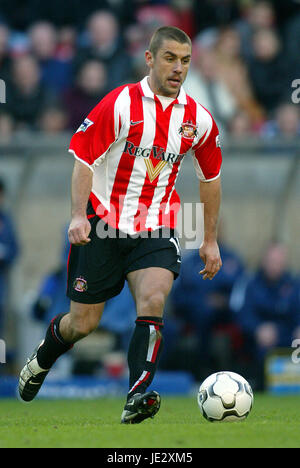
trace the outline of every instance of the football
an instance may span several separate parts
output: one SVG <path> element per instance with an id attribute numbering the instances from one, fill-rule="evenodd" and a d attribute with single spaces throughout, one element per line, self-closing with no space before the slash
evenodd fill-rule
<path id="1" fill-rule="evenodd" d="M 198 404 L 202 414 L 209 422 L 220 421 L 243 421 L 249 414 L 253 405 L 253 394 L 250 384 L 241 376 L 233 372 L 223 371 L 212 374 L 204 380 L 199 389 L 197 397 Z"/>

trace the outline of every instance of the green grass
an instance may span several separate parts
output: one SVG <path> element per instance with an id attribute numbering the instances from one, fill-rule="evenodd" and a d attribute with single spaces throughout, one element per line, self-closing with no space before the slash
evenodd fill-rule
<path id="1" fill-rule="evenodd" d="M 119 419 L 123 404 L 123 399 L 115 398 L 106 398 L 89 401 L 78 400 L 74 401 L 67 400 L 49 401 L 38 400 L 26 405 L 16 400 L 0 400 L 0 448 L 39 447 L 84 447 L 127 448 L 184 448 L 207 447 L 300 447 L 299 429 L 300 425 L 300 397 L 275 397 L 264 395 L 256 395 L 253 410 L 246 421 L 234 423 L 209 423 L 200 415 L 195 397 L 175 398 L 163 397 L 161 410 L 153 420 L 148 420 L 138 425 L 121 425 Z"/>

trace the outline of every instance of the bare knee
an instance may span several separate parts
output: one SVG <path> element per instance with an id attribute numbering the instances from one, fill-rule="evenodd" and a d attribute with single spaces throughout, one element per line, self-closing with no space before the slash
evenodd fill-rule
<path id="1" fill-rule="evenodd" d="M 151 292 L 143 296 L 139 301 L 137 305 L 137 309 L 138 315 L 143 316 L 149 316 L 162 317 L 165 303 L 165 295 L 160 291 L 156 291 L 151 294 Z"/>
<path id="2" fill-rule="evenodd" d="M 155 267 L 148 268 L 130 272 L 127 277 L 131 291 L 136 303 L 138 316 L 145 316 L 162 317 L 166 299 L 172 287 L 174 276 L 172 272 L 163 268 Z"/>
<path id="3" fill-rule="evenodd" d="M 89 307 L 88 305 L 76 304 L 73 303 L 71 306 L 71 310 L 69 314 L 65 315 L 61 321 L 60 326 L 60 331 L 63 337 L 67 341 L 71 342 L 75 342 L 87 336 L 98 327 L 99 322 L 104 308 L 104 304 L 97 307 L 93 305 Z"/>
<path id="4" fill-rule="evenodd" d="M 71 317 L 70 320 L 70 328 L 73 335 L 76 339 L 77 340 L 81 339 L 87 336 L 93 331 L 97 328 L 98 323 L 96 323 L 91 320 L 87 317 L 81 316 L 77 316 L 75 317 Z"/>

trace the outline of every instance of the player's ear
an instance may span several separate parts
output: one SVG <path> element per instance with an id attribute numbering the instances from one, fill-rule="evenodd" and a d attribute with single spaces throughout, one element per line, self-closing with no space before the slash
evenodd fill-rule
<path id="1" fill-rule="evenodd" d="M 145 53 L 145 59 L 147 66 L 151 68 L 153 65 L 153 56 L 151 52 L 149 51 L 151 50 L 146 50 Z"/>

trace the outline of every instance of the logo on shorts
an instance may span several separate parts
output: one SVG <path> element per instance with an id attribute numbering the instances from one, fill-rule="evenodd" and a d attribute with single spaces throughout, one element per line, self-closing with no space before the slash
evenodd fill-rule
<path id="1" fill-rule="evenodd" d="M 84 278 L 80 277 L 78 279 L 77 277 L 73 284 L 74 289 L 79 292 L 85 292 L 88 288 L 87 282 Z"/>
<path id="2" fill-rule="evenodd" d="M 179 127 L 179 132 L 182 137 L 193 140 L 197 135 L 198 134 L 197 127 L 192 121 L 182 122 L 180 129 Z"/>

